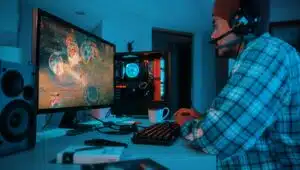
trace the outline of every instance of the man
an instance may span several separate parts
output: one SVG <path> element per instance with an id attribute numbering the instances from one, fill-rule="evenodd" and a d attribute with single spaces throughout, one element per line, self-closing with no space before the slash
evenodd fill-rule
<path id="1" fill-rule="evenodd" d="M 190 145 L 207 153 L 217 155 L 217 167 L 220 169 L 240 169 L 244 170 L 257 169 L 269 170 L 278 169 L 300 169 L 300 60 L 295 49 L 291 46 L 283 41 L 273 37 L 266 33 L 261 32 L 258 37 L 247 43 L 243 41 L 226 46 L 226 45 L 238 39 L 239 35 L 233 33 L 215 42 L 217 47 L 224 46 L 218 50 L 218 55 L 221 56 L 228 53 L 237 54 L 237 58 L 226 86 L 215 99 L 212 105 L 207 111 L 203 120 L 197 119 L 200 115 L 191 109 L 181 109 L 175 113 L 175 118 L 178 123 L 182 125 L 182 135 Z M 236 10 L 241 5 L 235 0 L 216 0 L 214 11 L 214 30 L 212 34 L 214 40 L 233 28 L 228 24 L 232 9 Z M 183 112 L 188 112 L 190 116 L 186 116 Z M 232 4 L 232 6 L 225 5 L 226 3 Z M 223 11 L 227 9 L 227 13 Z"/>

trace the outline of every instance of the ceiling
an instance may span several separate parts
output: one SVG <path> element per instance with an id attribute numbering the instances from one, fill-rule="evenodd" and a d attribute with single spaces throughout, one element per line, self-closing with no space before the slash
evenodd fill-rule
<path id="1" fill-rule="evenodd" d="M 26 0 L 29 4 L 46 10 L 74 24 L 89 30 L 94 28 L 103 20 L 111 18 L 126 20 L 127 19 L 137 18 L 142 21 L 151 22 L 153 26 L 158 25 L 160 26 L 165 25 L 166 27 L 170 24 L 184 25 L 185 27 L 198 28 L 210 21 L 212 1 L 210 0 L 203 1 L 203 0 L 127 0 L 90 0 L 86 1 L 80 0 Z M 85 15 L 77 15 L 76 12 L 83 12 Z"/>

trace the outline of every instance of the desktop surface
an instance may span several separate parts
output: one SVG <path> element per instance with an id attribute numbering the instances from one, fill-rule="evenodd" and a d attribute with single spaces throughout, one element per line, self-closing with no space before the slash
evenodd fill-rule
<path id="1" fill-rule="evenodd" d="M 181 139 L 176 140 L 173 145 L 169 146 L 141 145 L 132 144 L 131 139 L 132 135 L 114 135 L 102 134 L 95 132 L 88 133 L 76 136 L 65 136 L 43 140 L 37 142 L 35 149 L 6 157 L 0 159 L 0 163 L 4 170 L 21 170 L 25 169 L 38 170 L 78 170 L 82 168 L 78 165 L 74 165 L 56 164 L 52 162 L 56 157 L 57 153 L 72 145 L 77 145 L 84 144 L 84 141 L 90 139 L 98 138 L 117 141 L 127 143 L 128 147 L 125 150 L 121 160 L 131 160 L 149 158 L 166 167 L 172 170 L 193 169 L 199 169 L 212 170 L 216 169 L 216 157 L 213 155 L 209 155 L 195 150 L 191 148 Z"/>

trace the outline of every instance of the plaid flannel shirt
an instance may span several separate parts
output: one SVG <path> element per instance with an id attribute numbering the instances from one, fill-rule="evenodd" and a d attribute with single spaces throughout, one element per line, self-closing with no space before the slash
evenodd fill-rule
<path id="1" fill-rule="evenodd" d="M 201 121 L 196 119 L 188 122 L 182 126 L 181 131 L 183 138 L 189 135 L 194 138 L 188 141 L 191 145 L 207 153 L 217 155 L 217 169 L 240 169 L 244 170 L 257 169 L 269 170 L 278 169 L 300 169 L 300 61 L 299 57 L 295 49 L 286 43 L 266 33 L 247 44 L 246 48 L 240 55 L 231 71 L 231 75 L 227 84 L 213 102 L 212 106 L 207 110 L 206 117 Z M 201 128 L 203 136 L 199 137 L 198 133 Z"/>

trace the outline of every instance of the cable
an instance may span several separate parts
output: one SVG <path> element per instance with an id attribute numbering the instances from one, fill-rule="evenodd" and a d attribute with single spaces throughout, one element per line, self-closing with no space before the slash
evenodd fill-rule
<path id="1" fill-rule="evenodd" d="M 109 134 L 121 135 L 125 135 L 138 131 L 138 128 L 145 128 L 147 127 L 140 126 L 135 123 L 130 125 L 125 125 L 127 124 L 120 125 L 113 122 L 105 122 L 102 120 L 93 116 L 94 115 L 89 114 L 88 116 L 89 116 L 95 120 L 96 120 L 102 123 L 103 125 L 103 127 L 96 127 L 92 129 L 100 133 Z M 100 130 L 105 128 L 111 129 L 114 131 L 101 131 L 103 130 Z"/>
<path id="2" fill-rule="evenodd" d="M 115 130 L 120 130 L 115 128 L 112 126 L 116 126 L 119 127 L 123 125 L 118 125 L 113 122 L 106 122 L 93 116 L 94 115 L 89 114 L 88 116 L 89 116 L 94 119 L 102 123 L 103 124 L 103 128 L 102 126 L 101 129 L 104 128 L 109 128 Z"/>
<path id="3" fill-rule="evenodd" d="M 244 40 L 244 36 L 241 37 L 241 42 L 239 44 L 236 56 L 237 56 L 236 59 L 238 57 L 242 46 Z"/>
<path id="4" fill-rule="evenodd" d="M 123 127 L 128 125 L 110 125 L 112 126 L 107 126 L 94 128 L 94 130 L 95 130 L 100 133 L 106 134 L 110 134 L 123 135 L 129 134 L 133 132 L 134 131 L 126 130 L 122 130 L 122 126 Z M 103 128 L 108 128 L 114 130 L 112 131 L 103 131 L 100 129 L 105 129 Z M 115 126 L 117 127 L 114 127 Z M 118 127 L 120 128 L 117 128 Z"/>
<path id="5" fill-rule="evenodd" d="M 43 127 L 42 126 L 42 130 L 45 130 L 46 128 L 50 123 L 54 114 L 52 113 L 48 118 L 45 123 Z"/>
<path id="6" fill-rule="evenodd" d="M 88 116 L 102 123 L 103 124 L 107 122 L 102 121 L 102 120 L 97 118 L 90 114 L 88 114 Z"/>

